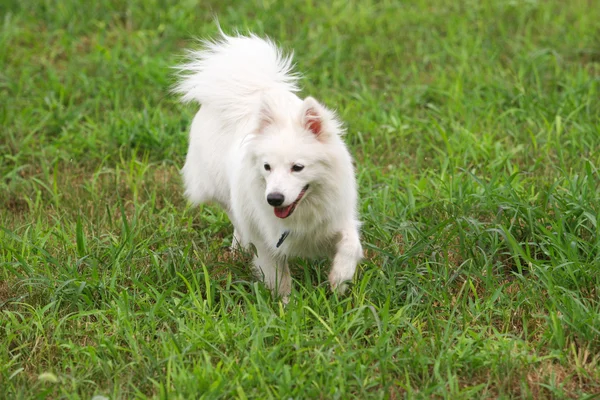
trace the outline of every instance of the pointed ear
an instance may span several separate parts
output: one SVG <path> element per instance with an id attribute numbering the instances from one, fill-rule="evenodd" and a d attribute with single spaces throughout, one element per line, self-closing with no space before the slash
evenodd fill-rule
<path id="1" fill-rule="evenodd" d="M 303 102 L 301 119 L 303 127 L 307 130 L 311 132 L 317 137 L 318 137 L 323 133 L 324 129 L 324 118 L 326 117 L 326 113 L 324 107 L 313 98 L 308 96 Z"/>
<path id="2" fill-rule="evenodd" d="M 308 97 L 304 99 L 302 106 L 301 123 L 304 128 L 305 129 L 315 135 L 318 140 L 322 141 L 331 135 L 340 134 L 342 133 L 342 127 L 333 112 L 329 110 L 312 97 Z"/>
<path id="3" fill-rule="evenodd" d="M 259 110 L 258 116 L 257 133 L 261 133 L 269 126 L 274 123 L 274 114 L 271 108 L 267 102 L 263 101 Z"/>

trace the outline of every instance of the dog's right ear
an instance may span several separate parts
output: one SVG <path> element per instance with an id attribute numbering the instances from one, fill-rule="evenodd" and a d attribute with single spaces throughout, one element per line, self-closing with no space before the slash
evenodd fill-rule
<path id="1" fill-rule="evenodd" d="M 269 126 L 274 123 L 274 116 L 272 111 L 269 105 L 264 101 L 259 111 L 258 117 L 257 132 L 260 133 L 262 132 Z"/>

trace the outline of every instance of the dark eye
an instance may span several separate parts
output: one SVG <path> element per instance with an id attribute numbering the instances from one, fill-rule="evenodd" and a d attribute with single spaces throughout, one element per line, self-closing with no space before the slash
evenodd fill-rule
<path id="1" fill-rule="evenodd" d="M 295 172 L 299 172 L 303 170 L 304 168 L 304 166 L 300 164 L 296 164 L 292 166 L 292 171 Z"/>
<path id="2" fill-rule="evenodd" d="M 270 171 L 271 169 L 270 165 L 267 163 L 264 164 L 264 168 L 266 171 Z"/>

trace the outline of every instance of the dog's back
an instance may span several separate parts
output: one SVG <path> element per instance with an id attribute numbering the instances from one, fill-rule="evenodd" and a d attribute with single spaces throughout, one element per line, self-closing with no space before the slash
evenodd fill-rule
<path id="1" fill-rule="evenodd" d="M 204 106 L 208 105 L 220 112 L 221 116 L 229 122 L 239 123 L 256 112 L 256 106 L 260 101 L 260 96 L 265 92 L 273 91 L 280 92 L 297 92 L 297 76 L 292 73 L 292 57 L 283 55 L 272 42 L 253 35 L 246 37 L 240 36 L 232 37 L 222 34 L 221 40 L 205 41 L 203 49 L 189 52 L 189 61 L 178 67 L 179 73 L 179 81 L 174 91 L 182 95 L 182 100 L 186 102 L 196 101 Z"/>

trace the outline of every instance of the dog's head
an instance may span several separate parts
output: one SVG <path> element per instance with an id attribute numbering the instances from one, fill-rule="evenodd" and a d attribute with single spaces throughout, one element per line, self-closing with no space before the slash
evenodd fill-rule
<path id="1" fill-rule="evenodd" d="M 273 208 L 275 216 L 282 219 L 290 217 L 297 207 L 302 207 L 302 202 L 319 191 L 325 181 L 333 178 L 336 174 L 332 152 L 337 145 L 337 139 L 342 131 L 341 126 L 333 113 L 309 96 L 300 105 L 286 102 L 264 102 L 258 123 L 253 148 L 253 167 L 259 170 L 265 184 L 264 202 Z"/>

